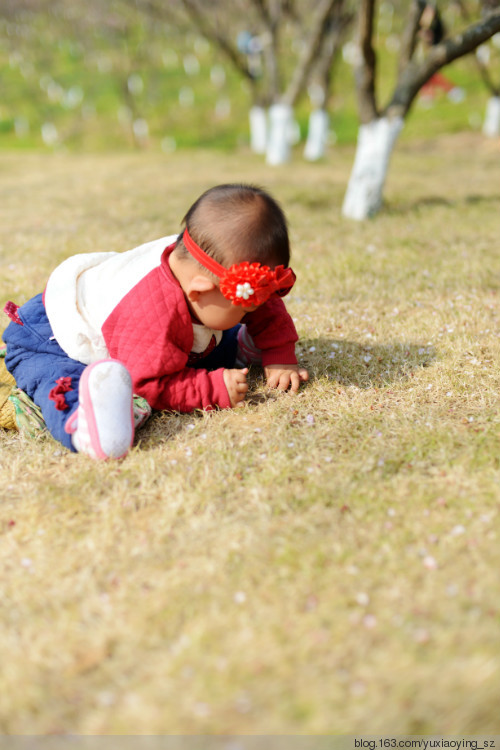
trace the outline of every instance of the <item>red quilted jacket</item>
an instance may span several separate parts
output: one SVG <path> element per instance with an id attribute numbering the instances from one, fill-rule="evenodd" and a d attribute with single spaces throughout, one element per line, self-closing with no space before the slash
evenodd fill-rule
<path id="1" fill-rule="evenodd" d="M 132 376 L 135 392 L 143 396 L 154 409 L 189 412 L 197 408 L 207 409 L 230 407 L 230 401 L 223 379 L 223 368 L 213 371 L 186 367 L 193 344 L 193 330 L 192 321 L 184 295 L 168 264 L 168 257 L 174 246 L 170 246 L 163 253 L 161 263 L 140 280 L 118 303 L 104 322 L 102 331 L 110 356 L 118 359 L 126 365 Z M 296 364 L 295 343 L 298 337 L 292 320 L 281 298 L 274 296 L 255 311 L 246 315 L 243 320 L 257 347 L 262 350 L 262 365 L 279 364 Z"/>

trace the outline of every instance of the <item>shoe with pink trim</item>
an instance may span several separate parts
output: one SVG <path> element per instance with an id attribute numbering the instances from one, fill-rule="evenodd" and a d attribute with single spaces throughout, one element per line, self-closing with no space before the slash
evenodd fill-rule
<path id="1" fill-rule="evenodd" d="M 107 359 L 88 365 L 82 373 L 79 386 L 79 405 L 76 411 L 70 416 L 65 425 L 65 431 L 72 436 L 72 443 L 76 450 L 96 459 L 121 458 L 127 454 L 134 439 L 133 397 L 131 377 L 126 367 L 117 360 Z"/>

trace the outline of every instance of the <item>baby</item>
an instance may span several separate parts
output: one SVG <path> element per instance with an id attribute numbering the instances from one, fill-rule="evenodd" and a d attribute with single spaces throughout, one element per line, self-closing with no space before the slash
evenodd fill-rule
<path id="1" fill-rule="evenodd" d="M 45 291 L 20 307 L 10 302 L 4 308 L 12 321 L 2 336 L 7 346 L 6 365 L 18 384 L 40 408 L 50 433 L 68 448 L 98 458 L 122 458 L 128 451 L 134 439 L 133 393 L 143 396 L 153 409 L 187 412 L 196 410 L 242 406 L 247 392 L 248 365 L 255 362 L 263 366 L 268 386 L 295 392 L 308 377 L 307 370 L 297 364 L 295 353 L 296 330 L 281 298 L 290 291 L 296 278 L 289 266 L 290 251 L 286 219 L 281 208 L 267 192 L 251 185 L 219 185 L 205 192 L 190 208 L 183 221 L 184 233 L 149 242 L 125 253 L 105 252 L 74 255 L 58 266 L 50 276 Z"/>

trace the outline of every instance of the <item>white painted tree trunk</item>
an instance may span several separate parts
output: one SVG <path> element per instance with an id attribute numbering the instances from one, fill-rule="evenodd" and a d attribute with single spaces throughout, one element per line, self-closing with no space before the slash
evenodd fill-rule
<path id="1" fill-rule="evenodd" d="M 290 158 L 290 134 L 293 124 L 292 108 L 288 105 L 280 103 L 271 106 L 269 110 L 269 127 L 266 160 L 269 165 L 279 165 L 288 162 Z"/>
<path id="2" fill-rule="evenodd" d="M 489 137 L 496 137 L 500 135 L 500 97 L 494 96 L 489 98 L 487 105 L 484 123 L 483 124 L 483 134 Z"/>
<path id="3" fill-rule="evenodd" d="M 249 112 L 250 142 L 250 146 L 252 151 L 257 154 L 266 154 L 268 136 L 267 112 L 264 107 L 257 106 L 253 106 Z"/>
<path id="4" fill-rule="evenodd" d="M 325 153 L 327 141 L 329 125 L 329 115 L 324 109 L 317 109 L 312 111 L 309 118 L 308 131 L 308 135 L 304 151 L 304 158 L 309 161 L 316 161 L 322 158 Z"/>
<path id="5" fill-rule="evenodd" d="M 391 155 L 404 123 L 402 118 L 390 118 L 384 117 L 365 125 L 361 125 L 359 129 L 356 155 L 342 209 L 343 215 L 350 219 L 363 220 L 374 215 L 380 210 L 383 200 L 383 191 Z"/>

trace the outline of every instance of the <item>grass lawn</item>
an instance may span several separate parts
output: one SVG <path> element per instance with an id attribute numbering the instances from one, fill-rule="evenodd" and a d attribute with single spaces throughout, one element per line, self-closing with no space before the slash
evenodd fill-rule
<path id="1" fill-rule="evenodd" d="M 178 230 L 182 214 L 203 189 L 225 180 L 263 183 L 281 202 L 289 216 L 298 283 L 286 302 L 301 335 L 300 358 L 310 369 L 312 381 L 296 396 L 266 392 L 259 370 L 251 371 L 252 393 L 245 408 L 208 414 L 157 415 L 139 432 L 133 452 L 122 462 L 100 463 L 65 451 L 49 438 L 30 440 L 14 432 L 0 431 L 0 731 L 6 734 L 496 734 L 500 733 L 500 505 L 499 144 L 471 134 L 399 144 L 386 185 L 387 207 L 376 219 L 360 224 L 341 219 L 340 207 L 353 157 L 352 147 L 333 148 L 324 164 L 310 165 L 299 160 L 272 170 L 251 154 L 226 155 L 204 152 L 86 156 L 3 153 L 0 157 L 0 259 L 0 307 L 9 299 L 21 303 L 42 289 L 53 266 L 72 253 L 124 249 Z"/>

